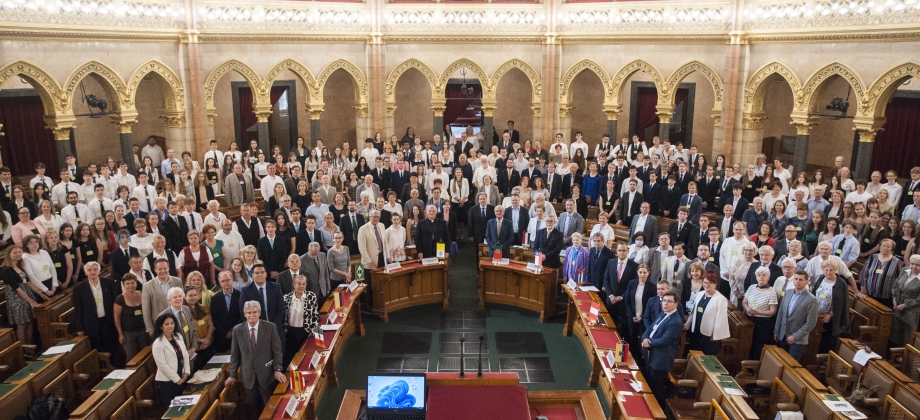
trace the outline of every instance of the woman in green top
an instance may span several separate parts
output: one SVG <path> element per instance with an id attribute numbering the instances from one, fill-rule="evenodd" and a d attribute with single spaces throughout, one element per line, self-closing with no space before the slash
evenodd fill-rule
<path id="1" fill-rule="evenodd" d="M 202 233 L 206 239 L 200 243 L 207 247 L 213 258 L 212 264 L 214 265 L 217 273 L 226 269 L 224 254 L 225 256 L 224 243 L 220 240 L 215 239 L 217 231 L 217 228 L 213 225 L 207 224 L 202 227 Z"/>
<path id="2" fill-rule="evenodd" d="M 198 271 L 193 271 L 186 276 L 186 281 L 185 283 L 186 289 L 193 288 L 199 292 L 200 299 L 200 303 L 204 306 L 209 308 L 211 299 L 214 294 L 215 293 L 205 288 L 204 275 Z"/>

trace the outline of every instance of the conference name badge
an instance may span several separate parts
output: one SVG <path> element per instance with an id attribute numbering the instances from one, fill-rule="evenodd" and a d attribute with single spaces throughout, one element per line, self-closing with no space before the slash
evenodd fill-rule
<path id="1" fill-rule="evenodd" d="M 78 216 L 75 220 L 77 221 L 75 222 L 79 222 L 77 223 L 81 222 L 81 218 L 79 217 Z"/>
<path id="2" fill-rule="evenodd" d="M 747 188 L 752 188 L 752 184 L 747 184 Z"/>
<path id="3" fill-rule="evenodd" d="M 5 194 L 7 198 L 11 198 L 11 193 L 7 193 Z"/>
<path id="4" fill-rule="evenodd" d="M 704 312 L 704 308 L 702 307 L 697 307 L 697 311 L 698 313 L 702 313 Z"/>
<path id="5" fill-rule="evenodd" d="M 818 296 L 820 299 L 824 299 L 825 298 L 825 294 L 824 293 L 822 293 Z"/>
<path id="6" fill-rule="evenodd" d="M 90 256 L 94 255 L 94 251 L 92 250 L 88 250 L 86 254 L 89 256 Z"/>
<path id="7" fill-rule="evenodd" d="M 189 329 L 188 325 L 184 325 L 186 326 L 183 326 L 183 330 L 184 332 L 188 332 L 189 330 Z"/>
<path id="8" fill-rule="evenodd" d="M 802 228 L 800 227 L 796 227 L 796 231 L 801 232 L 802 230 Z"/>
<path id="9" fill-rule="evenodd" d="M 876 274 L 881 274 L 883 273 L 883 269 L 877 269 L 875 270 Z"/>
<path id="10" fill-rule="evenodd" d="M 216 252 L 213 255 L 214 258 L 219 258 L 220 256 L 220 254 Z"/>
<path id="11" fill-rule="evenodd" d="M 99 303 L 103 300 L 100 298 L 96 298 L 93 300 L 97 303 Z"/>
<path id="12" fill-rule="evenodd" d="M 751 309 L 756 309 L 757 304 L 755 302 L 751 302 L 750 305 Z"/>
<path id="13" fill-rule="evenodd" d="M 206 324 L 206 320 L 204 319 L 200 319 L 202 320 L 198 320 L 198 325 L 203 326 Z"/>
<path id="14" fill-rule="evenodd" d="M 227 243 L 227 246 L 232 248 L 233 246 L 234 248 L 234 244 L 233 243 L 229 243 L 228 245 Z"/>
<path id="15" fill-rule="evenodd" d="M 43 271 L 48 271 L 49 267 L 48 265 L 44 265 L 43 267 Z"/>
<path id="16" fill-rule="evenodd" d="M 147 254 L 148 252 L 149 251 L 145 248 L 141 248 L 140 251 L 143 254 Z"/>
<path id="17" fill-rule="evenodd" d="M 908 196 L 912 196 L 914 192 L 913 190 L 909 190 L 907 193 Z M 9 194 L 6 195 L 9 196 Z"/>
<path id="18" fill-rule="evenodd" d="M 870 238 L 866 238 L 865 237 L 864 242 L 868 244 L 869 242 L 870 244 Z"/>
<path id="19" fill-rule="evenodd" d="M 62 267 L 62 263 L 60 262 L 55 262 L 54 264 L 55 268 L 60 268 Z"/>
<path id="20" fill-rule="evenodd" d="M 134 313 L 135 316 L 138 316 L 142 315 L 142 310 L 138 309 L 139 310 L 135 310 Z"/>
<path id="21" fill-rule="evenodd" d="M 146 198 L 144 199 L 149 200 L 150 198 L 150 196 L 148 195 L 144 197 Z"/>

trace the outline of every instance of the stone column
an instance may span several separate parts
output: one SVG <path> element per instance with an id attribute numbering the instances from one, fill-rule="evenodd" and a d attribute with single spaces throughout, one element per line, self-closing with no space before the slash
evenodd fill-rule
<path id="1" fill-rule="evenodd" d="M 793 175 L 797 174 L 805 170 L 807 163 L 807 155 L 809 146 L 810 128 L 812 124 L 807 122 L 794 122 L 793 125 L 795 125 L 797 133 L 794 159 L 793 166 Z"/>
<path id="2" fill-rule="evenodd" d="M 858 129 L 859 139 L 857 158 L 855 166 L 853 179 L 869 179 L 870 174 L 870 170 L 875 139 L 877 132 L 876 130 L 866 129 Z"/>
<path id="3" fill-rule="evenodd" d="M 757 154 L 761 153 L 763 138 L 763 124 L 767 117 L 764 113 L 745 113 L 742 119 L 741 124 L 740 136 L 737 136 L 731 149 L 732 155 L 726 155 L 726 159 L 728 163 L 747 162 L 753 162 Z M 723 136 L 728 136 L 728 132 L 723 129 L 722 132 Z"/>
<path id="4" fill-rule="evenodd" d="M 572 124 L 571 111 L 573 107 L 567 104 L 560 104 L 559 109 L 559 120 L 558 133 L 562 133 L 563 137 L 563 141 L 567 144 L 571 144 L 571 136 Z M 550 147 L 555 141 L 555 133 L 552 133 L 551 137 L 547 138 L 543 148 L 548 151 Z"/>
<path id="5" fill-rule="evenodd" d="M 395 111 L 396 107 L 395 103 L 388 103 L 386 107 L 385 119 L 386 125 L 386 130 L 383 134 L 385 138 L 389 141 L 389 136 L 396 135 L 398 139 L 402 138 L 402 133 L 397 132 L 395 126 Z M 363 147 L 359 147 L 359 151 L 360 149 Z"/>
<path id="6" fill-rule="evenodd" d="M 360 145 L 366 138 L 374 137 L 374 131 L 371 119 L 369 117 L 369 110 L 367 104 L 359 104 L 354 107 L 356 114 L 356 142 Z M 385 135 L 383 135 L 383 139 L 387 139 Z"/>
<path id="7" fill-rule="evenodd" d="M 542 140 L 543 130 L 544 127 L 542 115 L 542 108 L 539 102 L 534 102 L 531 107 L 533 112 L 532 142 L 533 144 L 533 141 Z M 526 139 L 521 139 L 522 144 Z"/>
<path id="8" fill-rule="evenodd" d="M 2 131 L 3 125 L 4 124 L 0 124 L 0 137 L 4 137 L 5 135 L 6 134 Z M 3 165 L 2 154 L 0 154 L 0 166 L 2 166 Z"/>
<path id="9" fill-rule="evenodd" d="M 323 114 L 323 108 L 310 107 L 310 147 L 316 147 L 316 140 L 323 138 L 323 133 L 320 126 L 320 118 Z"/>
<path id="10" fill-rule="evenodd" d="M 443 115 L 446 109 L 446 104 L 442 102 L 438 103 L 432 102 L 433 122 L 433 130 L 435 134 L 441 134 L 445 124 Z"/>
<path id="11" fill-rule="evenodd" d="M 67 168 L 66 156 L 73 153 L 71 146 L 71 131 L 74 127 L 75 119 L 74 115 L 60 115 L 54 118 L 50 117 L 45 118 L 46 128 L 52 131 L 54 137 L 57 153 L 57 157 L 59 164 L 59 168 Z"/>
<path id="12" fill-rule="evenodd" d="M 270 153 L 271 149 L 269 134 L 268 118 L 271 114 L 271 105 L 256 105 L 254 111 L 257 118 L 258 141 L 260 149 L 267 155 Z"/>
<path id="13" fill-rule="evenodd" d="M 659 120 L 659 137 L 662 142 L 670 140 L 669 139 L 670 124 L 672 113 L 670 112 L 658 112 Z"/>
<path id="14" fill-rule="evenodd" d="M 622 106 L 605 106 L 604 110 L 607 117 L 607 133 L 611 138 L 613 143 L 619 144 L 617 140 L 616 141 L 617 134 L 618 116 Z"/>
<path id="15" fill-rule="evenodd" d="M 121 150 L 121 158 L 123 162 L 127 163 L 129 170 L 133 172 L 137 170 L 134 166 L 133 137 L 131 129 L 133 124 L 137 121 L 122 121 L 116 122 L 119 130 L 119 134 Z"/>
<path id="16" fill-rule="evenodd" d="M 482 132 L 484 139 L 482 147 L 484 154 L 490 153 L 492 145 L 495 143 L 494 138 L 493 115 L 496 108 L 496 99 L 483 99 L 482 112 L 483 110 L 483 125 Z"/>

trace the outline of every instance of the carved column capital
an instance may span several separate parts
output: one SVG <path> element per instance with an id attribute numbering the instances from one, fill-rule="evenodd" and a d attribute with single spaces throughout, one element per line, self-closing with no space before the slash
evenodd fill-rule
<path id="1" fill-rule="evenodd" d="M 763 129 L 764 122 L 768 118 L 765 113 L 751 113 L 747 114 L 744 114 L 742 120 L 742 129 Z"/>
<path id="2" fill-rule="evenodd" d="M 871 143 L 875 142 L 875 138 L 877 134 L 877 130 L 865 129 L 857 129 L 859 136 L 859 142 L 864 143 Z"/>
<path id="3" fill-rule="evenodd" d="M 166 127 L 177 128 L 186 127 L 186 117 L 184 113 L 167 112 L 162 115 L 159 118 L 163 120 Z"/>
<path id="4" fill-rule="evenodd" d="M 571 116 L 571 112 L 574 107 L 570 105 L 566 104 L 560 104 L 560 110 L 559 108 L 560 117 L 563 118 L 570 118 Z"/>
<path id="5" fill-rule="evenodd" d="M 617 120 L 622 107 L 620 106 L 604 106 L 604 111 L 607 117 L 607 120 Z"/>
<path id="6" fill-rule="evenodd" d="M 362 104 L 353 107 L 356 113 L 356 117 L 361 118 L 367 118 L 369 113 L 367 104 Z"/>
<path id="7" fill-rule="evenodd" d="M 656 105 L 657 114 L 659 118 L 659 122 L 662 124 L 669 124 L 673 115 L 674 110 L 674 106 L 670 105 Z"/>
<path id="8" fill-rule="evenodd" d="M 433 116 L 438 117 L 443 117 L 443 115 L 446 110 L 446 105 L 443 101 L 439 103 L 432 103 L 431 109 L 432 107 Z"/>

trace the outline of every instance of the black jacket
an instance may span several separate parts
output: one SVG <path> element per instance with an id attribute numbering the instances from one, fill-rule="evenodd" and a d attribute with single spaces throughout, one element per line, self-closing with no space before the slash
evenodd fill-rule
<path id="1" fill-rule="evenodd" d="M 498 180 L 498 188 L 500 193 L 506 196 L 509 196 L 513 188 L 520 185 L 520 176 L 517 171 L 511 168 L 511 177 L 509 181 L 508 169 L 506 168 L 497 174 Z"/>
<path id="2" fill-rule="evenodd" d="M 352 221 L 350 213 L 346 213 L 342 218 L 339 224 L 339 227 L 344 236 L 343 241 L 344 245 L 348 246 L 350 255 L 354 256 L 359 254 L 358 243 L 357 241 L 358 229 L 366 223 L 363 215 L 357 212 L 355 218 L 357 222 L 357 226 L 352 226 Z M 298 251 L 302 248 L 300 248 L 299 245 L 297 255 L 304 255 Z"/>
<path id="3" fill-rule="evenodd" d="M 450 243 L 449 230 L 447 225 L 443 219 L 437 218 L 432 221 L 426 218 L 419 221 L 417 232 L 417 236 L 414 240 L 418 253 L 427 258 L 436 256 L 437 243 L 442 242 L 445 244 L 445 251 L 450 251 L 447 247 Z"/>
<path id="4" fill-rule="evenodd" d="M 663 187 L 659 201 L 659 208 L 661 215 L 672 219 L 676 219 L 677 215 L 676 213 L 680 203 L 680 199 L 683 193 L 681 189 L 676 185 L 669 190 L 667 186 Z M 665 210 L 669 211 L 668 215 L 663 214 Z"/>
<path id="5" fill-rule="evenodd" d="M 488 221 L 495 218 L 494 211 L 494 206 L 487 205 L 485 218 L 482 217 L 481 207 L 478 203 L 468 208 L 468 229 L 471 233 L 475 244 L 481 244 L 484 240 L 486 227 Z"/>
<path id="6" fill-rule="evenodd" d="M 274 246 L 272 247 L 271 242 L 267 236 L 259 239 L 257 246 L 257 253 L 259 258 L 263 263 L 268 274 L 274 271 L 280 273 L 285 269 L 287 258 L 290 252 L 290 243 L 277 234 L 274 240 Z M 319 233 L 318 229 L 316 232 Z"/>
<path id="7" fill-rule="evenodd" d="M 211 316 L 215 329 L 213 336 L 213 343 L 212 347 L 216 353 L 223 353 L 230 350 L 231 340 L 227 335 L 233 327 L 245 321 L 237 309 L 240 305 L 241 294 L 239 290 L 232 290 L 229 308 L 227 307 L 223 291 L 220 290 L 213 295 L 210 308 Z"/>
<path id="8" fill-rule="evenodd" d="M 584 281 L 600 289 L 604 286 L 604 278 L 609 260 L 615 259 L 615 253 L 607 247 L 603 245 L 600 249 L 592 247 L 589 253 L 585 274 Z"/>
<path id="9" fill-rule="evenodd" d="M 537 231 L 533 245 L 534 251 L 540 252 L 544 255 L 543 266 L 558 269 L 562 265 L 559 257 L 564 246 L 563 233 L 554 228 L 547 237 L 546 227 Z"/>
<path id="10" fill-rule="evenodd" d="M 130 272 L 130 257 L 137 256 L 139 255 L 137 248 L 130 246 L 128 250 L 129 256 L 125 256 L 123 249 L 119 246 L 114 251 L 109 254 L 110 262 L 112 269 L 112 277 L 118 282 L 120 282 L 124 274 Z"/>
<path id="11" fill-rule="evenodd" d="M 188 240 L 186 234 L 188 230 L 186 219 L 183 217 L 176 217 L 175 221 L 172 216 L 168 217 L 160 223 L 160 233 L 166 240 L 166 248 L 177 254 L 186 246 L 188 246 Z"/>
<path id="12" fill-rule="evenodd" d="M 125 212 L 124 218 L 127 224 L 126 228 L 127 228 L 132 235 L 137 234 L 134 224 L 135 219 L 134 214 L 129 210 L 131 209 L 126 209 L 126 214 Z M 146 220 L 147 213 L 139 210 L 138 212 L 139 216 L 137 219 Z"/>
<path id="13" fill-rule="evenodd" d="M 95 300 L 89 281 L 86 280 L 79 283 L 74 287 L 73 298 L 74 309 L 73 320 L 73 326 L 75 331 L 82 332 L 87 336 L 97 336 L 103 332 L 97 312 Z M 112 311 L 116 297 L 121 294 L 121 289 L 113 280 L 100 277 L 101 293 L 105 310 L 104 321 L 114 325 L 114 319 Z"/>
<path id="14" fill-rule="evenodd" d="M 668 232 L 670 236 L 670 242 L 672 245 L 678 242 L 683 243 L 685 251 L 689 245 L 690 237 L 694 229 L 694 227 L 689 220 L 683 223 L 682 229 L 678 232 L 679 222 L 675 221 L 670 224 Z"/>

